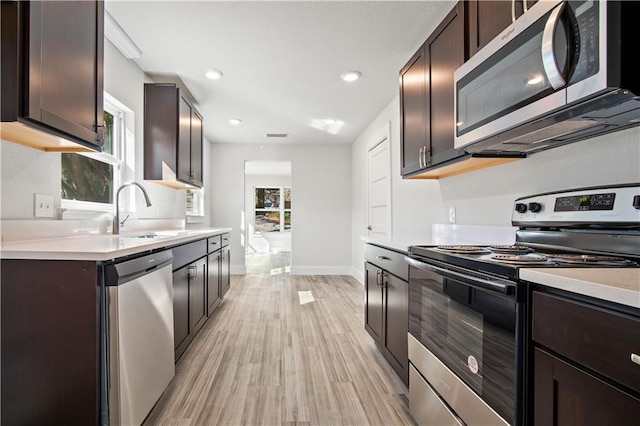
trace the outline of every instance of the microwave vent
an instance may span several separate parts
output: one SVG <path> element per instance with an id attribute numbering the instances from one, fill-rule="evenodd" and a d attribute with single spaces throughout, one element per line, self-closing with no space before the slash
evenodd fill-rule
<path id="1" fill-rule="evenodd" d="M 287 138 L 289 135 L 289 133 L 266 133 L 266 137 L 271 138 Z"/>
<path id="2" fill-rule="evenodd" d="M 601 125 L 602 121 L 588 120 L 569 120 L 552 125 L 514 138 L 504 142 L 506 144 L 530 145 L 549 141 L 552 139 L 557 138 L 577 132 L 592 127 Z"/>

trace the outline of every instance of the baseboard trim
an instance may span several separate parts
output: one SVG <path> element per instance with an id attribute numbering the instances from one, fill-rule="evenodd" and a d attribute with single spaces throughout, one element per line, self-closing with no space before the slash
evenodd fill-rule
<path id="1" fill-rule="evenodd" d="M 353 267 L 351 269 L 351 273 L 350 275 L 355 279 L 362 285 L 364 286 L 364 272 Z"/>

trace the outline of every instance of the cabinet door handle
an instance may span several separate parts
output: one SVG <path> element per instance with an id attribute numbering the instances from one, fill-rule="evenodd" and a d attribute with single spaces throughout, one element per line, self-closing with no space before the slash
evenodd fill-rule
<path id="1" fill-rule="evenodd" d="M 188 267 L 189 272 L 188 273 L 188 280 L 195 279 L 193 280 L 197 279 L 198 274 L 196 265 L 192 265 Z M 192 270 L 193 272 L 193 273 L 191 272 Z"/>
<path id="2" fill-rule="evenodd" d="M 376 284 L 379 289 L 381 285 L 381 273 L 382 271 L 378 269 L 376 272 Z"/>
<path id="3" fill-rule="evenodd" d="M 389 260 L 390 258 L 386 256 L 377 255 L 376 258 L 380 260 Z"/>
<path id="4" fill-rule="evenodd" d="M 516 18 L 515 11 L 515 0 L 512 0 L 511 4 L 512 8 L 511 10 L 512 18 L 512 23 L 515 22 Z"/>
<path id="5" fill-rule="evenodd" d="M 100 125 L 94 125 L 94 127 L 96 134 L 96 141 L 99 145 L 103 145 L 105 137 L 104 136 L 104 126 Z"/>
<path id="6" fill-rule="evenodd" d="M 387 287 L 386 283 L 387 275 L 383 269 L 381 272 L 381 283 L 380 288 L 384 289 L 385 288 Z"/>
<path id="7" fill-rule="evenodd" d="M 419 168 L 423 168 L 423 153 L 424 147 L 421 147 L 419 151 Z"/>
<path id="8" fill-rule="evenodd" d="M 631 361 L 635 363 L 640 365 L 640 355 L 638 355 L 634 353 L 632 353 L 631 356 Z"/>

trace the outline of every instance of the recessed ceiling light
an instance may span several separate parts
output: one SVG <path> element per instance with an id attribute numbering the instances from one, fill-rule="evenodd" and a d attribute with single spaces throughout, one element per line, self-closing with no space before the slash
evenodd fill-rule
<path id="1" fill-rule="evenodd" d="M 352 82 L 357 80 L 361 77 L 361 73 L 357 71 L 350 71 L 344 73 L 340 76 L 344 81 L 348 82 Z"/>
<path id="2" fill-rule="evenodd" d="M 230 118 L 229 121 L 230 124 L 235 125 L 239 125 L 242 121 L 241 119 L 235 118 Z"/>
<path id="3" fill-rule="evenodd" d="M 205 76 L 210 79 L 215 80 L 220 78 L 224 75 L 223 74 L 220 70 L 215 69 L 211 69 L 206 71 Z"/>

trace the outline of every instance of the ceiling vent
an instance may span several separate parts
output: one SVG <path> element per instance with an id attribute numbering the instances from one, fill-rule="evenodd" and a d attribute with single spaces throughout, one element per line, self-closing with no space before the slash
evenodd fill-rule
<path id="1" fill-rule="evenodd" d="M 287 138 L 289 135 L 289 133 L 266 133 L 266 137 L 271 138 Z"/>

